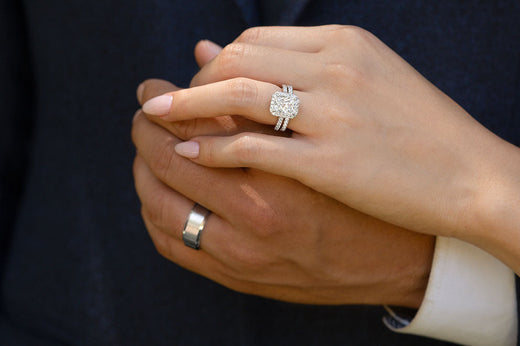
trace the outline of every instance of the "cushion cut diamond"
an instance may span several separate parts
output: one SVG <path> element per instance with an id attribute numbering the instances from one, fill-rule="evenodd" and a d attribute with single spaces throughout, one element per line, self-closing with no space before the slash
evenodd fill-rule
<path id="1" fill-rule="evenodd" d="M 272 96 L 270 107 L 270 111 L 273 116 L 289 119 L 293 119 L 298 113 L 300 102 L 299 98 L 294 94 L 284 92 L 276 91 Z"/>

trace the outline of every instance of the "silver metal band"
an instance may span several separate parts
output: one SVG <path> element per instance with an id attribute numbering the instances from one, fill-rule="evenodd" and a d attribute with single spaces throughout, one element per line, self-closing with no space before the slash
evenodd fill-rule
<path id="1" fill-rule="evenodd" d="M 285 118 L 284 123 L 283 121 L 283 125 L 280 130 L 282 132 L 284 132 L 286 130 L 289 123 L 290 118 Z"/>
<path id="2" fill-rule="evenodd" d="M 280 130 L 281 127 L 284 122 L 284 118 L 283 117 L 279 117 L 278 120 L 277 125 L 276 123 L 275 129 L 276 131 Z"/>
<path id="3" fill-rule="evenodd" d="M 205 226 L 207 216 L 212 212 L 196 203 L 190 212 L 183 230 L 183 241 L 185 245 L 194 249 L 200 249 L 200 238 Z"/>

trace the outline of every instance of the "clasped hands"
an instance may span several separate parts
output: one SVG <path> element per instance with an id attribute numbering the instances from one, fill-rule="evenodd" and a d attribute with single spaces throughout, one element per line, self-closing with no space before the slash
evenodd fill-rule
<path id="1" fill-rule="evenodd" d="M 196 46 L 195 56 L 201 68 L 188 89 L 179 89 L 166 81 L 148 80 L 138 88 L 138 98 L 145 112 L 139 110 L 133 122 L 132 136 L 138 151 L 134 165 L 136 188 L 142 204 L 142 216 L 157 250 L 169 260 L 237 291 L 286 301 L 316 304 L 385 304 L 418 307 L 424 294 L 432 259 L 434 235 L 457 236 L 473 225 L 473 214 L 468 212 L 475 201 L 475 186 L 481 186 L 487 165 L 475 173 L 475 162 L 491 142 L 497 146 L 504 146 L 454 102 L 432 85 L 396 54 L 371 34 L 359 28 L 338 26 L 325 26 L 312 28 L 251 28 L 222 50 L 207 40 Z M 293 133 L 283 136 L 272 130 L 277 119 L 269 114 L 269 100 L 282 84 L 292 84 L 301 102 L 299 115 L 288 124 Z M 195 251 L 183 245 L 181 232 L 188 213 L 195 201 L 212 211 L 202 237 L 201 251 Z"/>

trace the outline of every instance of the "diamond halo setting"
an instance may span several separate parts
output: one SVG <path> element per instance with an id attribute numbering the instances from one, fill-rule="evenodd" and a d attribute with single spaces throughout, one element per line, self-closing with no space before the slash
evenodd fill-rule
<path id="1" fill-rule="evenodd" d="M 275 92 L 272 96 L 270 107 L 270 111 L 272 115 L 278 117 L 278 121 L 275 127 L 275 131 L 285 131 L 288 125 L 290 119 L 295 118 L 298 114 L 300 102 L 298 96 L 294 94 L 292 86 L 286 85 L 282 86 L 283 91 L 279 91 Z"/>

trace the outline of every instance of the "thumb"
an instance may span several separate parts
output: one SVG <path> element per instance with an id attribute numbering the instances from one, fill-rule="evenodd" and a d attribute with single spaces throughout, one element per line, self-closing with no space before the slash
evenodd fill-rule
<path id="1" fill-rule="evenodd" d="M 218 55 L 222 49 L 222 47 L 215 43 L 211 41 L 207 40 L 200 40 L 196 45 L 194 51 L 195 58 L 200 68 L 201 68 Z"/>

